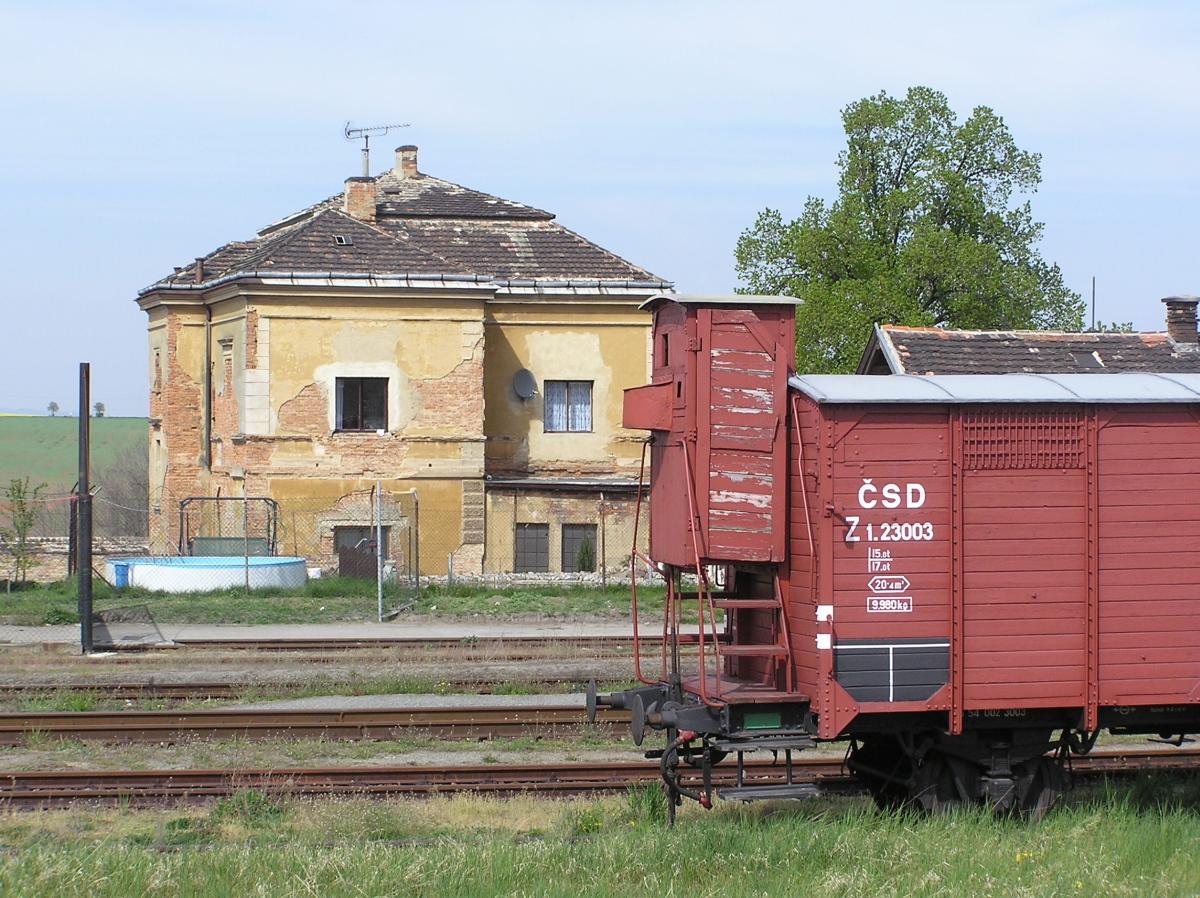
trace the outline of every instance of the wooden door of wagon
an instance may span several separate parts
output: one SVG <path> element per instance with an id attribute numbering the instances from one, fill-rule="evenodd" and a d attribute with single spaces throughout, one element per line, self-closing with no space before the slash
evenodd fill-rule
<path id="1" fill-rule="evenodd" d="M 1088 547 L 1086 435 L 1083 411 L 1072 408 L 1013 410 L 991 407 L 961 412 L 963 664 L 964 707 L 967 711 L 1006 708 L 1079 707 L 1084 704 L 1087 669 Z"/>
<path id="2" fill-rule="evenodd" d="M 1099 498 L 1099 696 L 1101 705 L 1174 705 L 1200 702 L 1200 577 L 1197 573 L 1200 542 L 1200 424 L 1192 408 L 1143 407 L 1102 411 L 1098 436 Z"/>

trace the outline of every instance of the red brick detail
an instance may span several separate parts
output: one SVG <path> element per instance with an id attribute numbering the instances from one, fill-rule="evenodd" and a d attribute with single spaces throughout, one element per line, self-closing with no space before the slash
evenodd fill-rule
<path id="1" fill-rule="evenodd" d="M 245 369 L 257 369 L 258 344 L 258 332 L 259 314 L 255 309 L 246 309 L 246 330 Z"/>
<path id="2" fill-rule="evenodd" d="M 277 432 L 282 435 L 296 433 L 314 436 L 329 433 L 328 414 L 328 398 L 317 383 L 307 384 L 295 397 L 281 404 L 278 415 Z"/>

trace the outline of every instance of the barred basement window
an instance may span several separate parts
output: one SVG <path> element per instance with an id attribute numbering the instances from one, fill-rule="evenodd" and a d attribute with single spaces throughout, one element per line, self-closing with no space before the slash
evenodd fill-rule
<path id="1" fill-rule="evenodd" d="M 964 468 L 970 470 L 998 470 L 1080 468 L 1084 466 L 1084 438 L 1082 413 L 1074 410 L 1015 411 L 1011 410 L 972 410 L 962 414 L 962 460 Z"/>
<path id="2" fill-rule="evenodd" d="M 561 570 L 565 573 L 591 572 L 596 569 L 596 538 L 597 528 L 595 524 L 563 524 L 561 534 Z"/>
<path id="3" fill-rule="evenodd" d="M 338 431 L 374 431 L 387 429 L 388 378 L 336 378 L 336 426 Z"/>
<path id="4" fill-rule="evenodd" d="M 514 572 L 549 572 L 548 534 L 548 523 L 517 523 L 514 538 Z"/>

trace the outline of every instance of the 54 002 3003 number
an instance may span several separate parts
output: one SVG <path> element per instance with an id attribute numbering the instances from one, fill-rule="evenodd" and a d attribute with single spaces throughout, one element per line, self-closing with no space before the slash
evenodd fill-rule
<path id="1" fill-rule="evenodd" d="M 867 542 L 894 542 L 931 541 L 934 537 L 934 528 L 932 522 L 884 522 L 880 524 L 867 523 L 862 525 L 858 516 L 846 516 L 847 530 L 845 542 L 857 542 L 863 539 L 863 530 Z"/>

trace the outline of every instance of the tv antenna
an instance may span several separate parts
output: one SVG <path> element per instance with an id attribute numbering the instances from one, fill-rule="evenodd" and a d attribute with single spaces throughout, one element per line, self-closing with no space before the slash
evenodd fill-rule
<path id="1" fill-rule="evenodd" d="M 356 128 L 351 127 L 352 123 L 348 120 L 344 127 L 344 136 L 349 141 L 363 139 L 362 158 L 362 177 L 370 177 L 369 162 L 369 141 L 371 136 L 384 136 L 391 130 L 409 127 L 408 123 Z"/>

